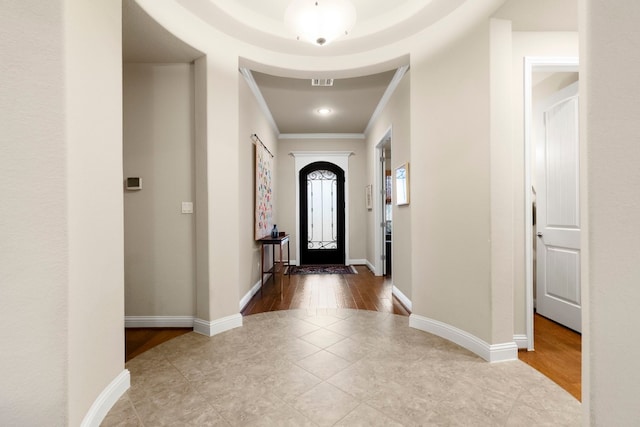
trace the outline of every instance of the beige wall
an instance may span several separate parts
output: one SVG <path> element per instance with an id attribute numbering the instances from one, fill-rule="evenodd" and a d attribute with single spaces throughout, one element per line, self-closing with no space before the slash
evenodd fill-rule
<path id="1" fill-rule="evenodd" d="M 296 247 L 296 185 L 295 158 L 288 154 L 295 151 L 321 152 L 326 151 L 353 151 L 353 155 L 349 157 L 348 186 L 348 199 L 344 202 L 349 205 L 349 248 L 348 261 L 365 259 L 367 234 L 365 218 L 366 209 L 364 197 L 365 189 L 366 154 L 364 141 L 357 139 L 334 140 L 328 139 L 280 139 L 277 144 L 276 167 L 276 176 L 278 227 L 280 231 L 285 231 L 291 235 L 291 257 L 295 259 Z"/>
<path id="2" fill-rule="evenodd" d="M 412 291 L 413 313 L 457 327 L 487 342 L 491 343 L 491 292 L 490 201 L 489 116 L 490 101 L 489 86 L 489 23 L 485 22 L 461 39 L 433 57 L 411 56 L 411 202 L 413 218 L 412 227 L 412 276 L 414 280 Z"/>
<path id="3" fill-rule="evenodd" d="M 391 146 L 391 162 L 386 166 L 392 171 L 401 164 L 410 161 L 411 157 L 410 140 L 410 91 L 411 71 L 408 71 L 403 78 L 383 111 L 372 125 L 366 136 L 367 158 L 367 173 L 366 184 L 374 184 L 376 177 L 375 169 L 379 167 L 380 152 L 377 146 L 390 128 L 392 129 Z M 411 299 L 412 292 L 411 267 L 411 219 L 412 205 L 404 206 L 398 206 L 394 204 L 392 208 L 392 271 L 393 283 L 407 298 Z M 367 248 L 366 256 L 369 263 L 375 265 L 375 242 L 380 229 L 375 220 L 375 210 L 381 205 L 380 194 L 374 192 L 373 210 L 365 211 L 366 215 Z M 413 167 L 410 163 L 410 181 Z"/>
<path id="4" fill-rule="evenodd" d="M 490 228 L 491 266 L 491 343 L 509 343 L 513 341 L 513 270 L 514 266 L 513 249 L 514 231 L 512 227 L 514 190 L 511 179 L 512 175 L 512 160 L 513 142 L 511 138 L 511 89 L 510 80 L 512 73 L 512 21 L 494 18 L 489 21 L 489 43 L 490 47 L 489 60 L 490 75 L 489 80 L 490 116 L 489 130 L 490 142 Z"/>
<path id="5" fill-rule="evenodd" d="M 0 99 L 1 118 L 0 170 L 4 203 L 1 208 L 0 235 L 0 254 L 2 269 L 0 306 L 3 349 L 0 353 L 3 385 L 0 389 L 0 415 L 3 425 L 79 425 L 98 396 L 123 370 L 124 339 L 123 332 L 123 235 L 121 179 L 122 158 L 121 37 L 121 6 L 119 2 L 66 0 L 54 2 L 23 1 L 4 4 L 0 25 L 3 44 L 0 72 L 3 80 Z"/>
<path id="6" fill-rule="evenodd" d="M 92 1 L 70 0 L 65 2 L 66 105 L 67 110 L 66 129 L 68 195 L 67 213 L 69 247 L 68 378 L 68 425 L 79 425 L 100 394 L 123 370 L 124 336 L 123 233 L 122 162 L 122 78 L 121 3 L 108 0 Z"/>
<path id="7" fill-rule="evenodd" d="M 277 152 L 276 148 L 277 136 L 262 113 L 256 100 L 245 79 L 240 79 L 239 84 L 239 146 L 240 166 L 239 182 L 240 204 L 239 210 L 240 222 L 240 266 L 239 295 L 242 299 L 260 279 L 261 248 L 255 241 L 254 229 L 255 213 L 255 145 L 251 138 L 251 134 L 256 134 L 274 156 Z M 277 208 L 278 189 L 274 188 L 274 221 L 277 225 Z M 271 248 L 266 246 L 267 251 L 265 255 L 265 270 L 270 268 Z M 273 163 L 275 168 L 277 162 L 277 157 Z M 273 183 L 275 187 L 275 170 Z"/>
<path id="8" fill-rule="evenodd" d="M 0 174 L 2 178 L 0 193 L 7 203 L 0 204 L 0 262 L 2 273 L 0 292 L 0 326 L 4 350 L 0 352 L 0 369 L 3 384 L 0 388 L 0 411 L 4 425 L 26 425 L 67 424 L 67 406 L 68 306 L 67 296 L 69 271 L 66 162 L 67 154 L 65 135 L 66 117 L 64 100 L 63 1 L 42 2 L 35 0 L 4 5 L 0 20 L 0 35 L 2 39 L 0 101 Z"/>
<path id="9" fill-rule="evenodd" d="M 195 228 L 196 234 L 195 238 L 196 254 L 196 317 L 203 319 L 209 317 L 209 301 L 210 297 L 209 280 L 209 231 L 208 169 L 207 164 L 208 160 L 207 105 L 207 60 L 205 55 L 194 60 L 194 86 L 195 92 L 194 96 L 195 112 L 194 122 L 195 152 L 195 197 L 196 201 L 195 208 Z"/>
<path id="10" fill-rule="evenodd" d="M 125 315 L 130 316 L 195 316 L 195 267 L 194 214 L 181 214 L 181 202 L 195 202 L 194 185 L 194 87 L 193 64 L 125 64 L 123 84 L 124 108 L 124 177 L 142 177 L 143 190 L 124 192 L 125 254 Z"/>
<path id="11" fill-rule="evenodd" d="M 200 190 L 206 195 L 206 225 L 206 260 L 207 279 L 203 284 L 206 288 L 204 293 L 198 292 L 198 318 L 205 321 L 213 321 L 238 314 L 239 290 L 239 273 L 242 266 L 240 246 L 240 175 L 246 171 L 240 169 L 239 130 L 239 103 L 238 88 L 240 78 L 237 55 L 230 51 L 220 50 L 214 55 L 207 55 L 200 66 L 205 68 L 197 72 L 196 80 L 203 78 L 204 82 L 198 83 L 205 95 L 197 105 L 204 110 L 204 122 L 199 125 L 205 128 L 197 144 L 196 157 L 204 156 L 206 160 L 206 186 Z M 202 247 L 198 243 L 198 251 Z M 199 211 L 195 215 L 202 215 Z"/>
<path id="12" fill-rule="evenodd" d="M 583 315 L 583 323 L 586 330 L 583 334 L 583 400 L 587 409 L 585 422 L 598 426 L 636 426 L 640 417 L 638 398 L 640 379 L 637 356 L 640 352 L 640 323 L 638 312 L 640 297 L 640 245 L 638 221 L 640 217 L 640 123 L 638 119 L 640 112 L 640 82 L 638 75 L 640 60 L 638 55 L 640 11 L 640 4 L 634 0 L 610 2 L 583 0 L 581 22 L 581 76 L 582 144 L 583 188 L 588 189 L 583 195 L 588 227 L 583 241 L 586 246 L 586 261 L 582 270 L 586 283 L 583 287 L 588 309 Z"/>

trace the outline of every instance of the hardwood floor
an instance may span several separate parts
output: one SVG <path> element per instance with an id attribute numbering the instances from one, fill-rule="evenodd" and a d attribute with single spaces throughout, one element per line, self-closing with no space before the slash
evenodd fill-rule
<path id="1" fill-rule="evenodd" d="M 581 401 L 581 335 L 540 315 L 534 314 L 534 343 L 535 351 L 519 350 L 519 359 L 533 367 L 551 379 L 571 394 L 577 399 Z"/>
<path id="2" fill-rule="evenodd" d="M 407 316 L 408 312 L 391 294 L 392 283 L 390 279 L 375 276 L 366 266 L 356 266 L 357 274 L 298 275 L 284 276 L 283 280 L 284 284 L 282 295 L 281 290 L 280 276 L 278 275 L 275 286 L 271 278 L 265 285 L 262 291 L 257 293 L 242 311 L 242 315 L 247 315 L 270 311 L 307 308 L 344 308 L 361 309 L 392 313 Z"/>
<path id="3" fill-rule="evenodd" d="M 125 361 L 129 361 L 136 356 L 162 343 L 176 337 L 192 331 L 194 328 L 125 328 Z"/>
<path id="4" fill-rule="evenodd" d="M 275 283 L 270 279 L 265 285 L 262 291 L 257 293 L 242 311 L 243 316 L 269 311 L 306 308 L 347 308 L 373 310 L 407 316 L 408 312 L 391 294 L 392 280 L 374 276 L 365 266 L 356 266 L 358 274 L 336 275 L 293 275 L 284 277 L 284 287 L 282 295 L 279 275 Z M 579 400 L 581 399 L 581 335 L 536 314 L 534 322 L 536 352 L 519 351 L 519 358 L 551 379 Z M 125 333 L 126 361 L 163 342 L 193 330 L 189 328 L 126 328 Z"/>

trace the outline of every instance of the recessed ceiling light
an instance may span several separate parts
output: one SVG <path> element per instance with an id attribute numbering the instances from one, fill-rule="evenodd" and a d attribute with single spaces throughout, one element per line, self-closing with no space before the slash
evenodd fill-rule
<path id="1" fill-rule="evenodd" d="M 332 111 L 330 108 L 322 107 L 324 108 L 320 108 L 316 111 L 321 115 L 326 116 L 332 113 Z"/>

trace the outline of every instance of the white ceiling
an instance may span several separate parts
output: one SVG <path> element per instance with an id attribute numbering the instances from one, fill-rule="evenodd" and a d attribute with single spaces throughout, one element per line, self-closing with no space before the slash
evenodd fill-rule
<path id="1" fill-rule="evenodd" d="M 346 55 L 376 48 L 402 40 L 428 27 L 446 16 L 464 3 L 478 0 L 351 0 L 356 8 L 358 17 L 355 27 L 347 37 L 322 47 L 299 41 L 284 28 L 283 17 L 290 0 L 163 0 L 180 6 L 200 20 L 237 39 L 272 51 L 304 56 L 331 56 Z M 306 80 L 283 78 L 254 72 L 254 77 L 281 133 L 362 133 L 391 78 L 394 70 L 380 75 L 336 80 L 334 88 L 311 88 Z M 134 0 L 123 0 L 123 58 L 125 62 L 191 62 L 203 54 L 179 40 L 149 17 Z M 577 27 L 577 0 L 508 0 L 493 16 L 512 20 L 514 30 L 529 31 L 552 28 L 559 31 L 575 31 Z M 329 106 L 335 113 L 327 118 L 320 117 L 314 112 L 321 106 Z M 338 77 L 321 75 L 316 77 Z"/>
<path id="2" fill-rule="evenodd" d="M 335 79 L 333 87 L 312 87 L 310 79 L 296 79 L 273 76 L 253 71 L 253 76 L 271 112 L 280 132 L 285 134 L 314 133 L 364 133 L 370 119 L 394 75 L 396 69 L 379 74 L 355 78 Z M 319 115 L 318 109 L 322 107 L 332 109 L 332 113 L 326 116 Z"/>
<path id="3" fill-rule="evenodd" d="M 254 71 L 253 76 L 268 106 L 280 133 L 363 133 L 372 115 L 389 84 L 396 70 L 392 70 L 371 76 L 342 79 L 335 79 L 333 87 L 312 87 L 309 79 L 295 79 L 268 75 Z M 190 63 L 203 54 L 186 44 L 171 34 L 150 17 L 134 0 L 123 0 L 123 62 L 161 63 Z M 265 14 L 275 19 L 282 8 L 282 15 L 289 0 L 238 0 L 236 6 L 253 9 L 254 13 Z M 379 0 L 368 0 L 370 7 L 375 3 L 379 4 L 383 10 L 388 10 L 391 2 Z M 317 110 L 321 107 L 331 108 L 333 113 L 325 117 L 318 115 Z M 412 3 L 412 0 L 403 0 L 398 3 Z M 370 11 L 363 16 L 373 16 Z"/>
<path id="4" fill-rule="evenodd" d="M 509 0 L 492 15 L 496 18 L 503 18 L 511 21 L 513 31 L 578 31 L 578 0 Z"/>
<path id="5" fill-rule="evenodd" d="M 357 10 L 357 19 L 354 28 L 347 37 L 321 47 L 298 41 L 284 26 L 284 14 L 290 0 L 172 0 L 200 20 L 225 33 L 239 40 L 271 50 L 297 55 L 323 56 L 352 54 L 397 42 L 413 35 L 445 17 L 466 1 L 478 0 L 351 0 Z"/>
<path id="6" fill-rule="evenodd" d="M 161 63 L 190 63 L 203 54 L 177 38 L 161 26 L 154 20 L 133 0 L 122 0 L 122 26 L 123 48 L 123 62 Z"/>
<path id="7" fill-rule="evenodd" d="M 267 17 L 275 21 L 281 21 L 287 7 L 292 0 L 218 0 L 216 2 L 222 9 L 235 16 L 241 16 L 241 14 L 253 13 L 262 17 Z M 358 12 L 358 21 L 368 21 L 386 15 L 390 12 L 408 7 L 414 8 L 424 3 L 423 1 L 401 0 L 351 0 Z"/>

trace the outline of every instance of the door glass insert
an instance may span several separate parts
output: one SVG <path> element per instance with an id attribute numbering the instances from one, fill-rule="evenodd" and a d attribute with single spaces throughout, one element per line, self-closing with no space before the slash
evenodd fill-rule
<path id="1" fill-rule="evenodd" d="M 317 170 L 307 174 L 307 185 L 308 233 L 307 244 L 309 249 L 322 250 L 337 249 L 338 232 L 337 221 L 337 177 L 335 173 L 327 170 Z"/>

